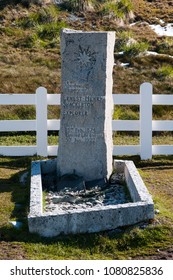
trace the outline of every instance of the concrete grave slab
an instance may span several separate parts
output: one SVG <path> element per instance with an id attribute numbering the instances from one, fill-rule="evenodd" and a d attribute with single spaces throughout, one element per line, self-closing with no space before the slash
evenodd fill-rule
<path id="1" fill-rule="evenodd" d="M 98 207 L 94 207 L 83 210 L 75 210 L 66 212 L 61 211 L 60 213 L 53 214 L 50 212 L 44 212 L 42 204 L 43 199 L 42 184 L 42 176 L 47 173 L 52 172 L 56 170 L 56 159 L 54 160 L 37 161 L 32 163 L 31 189 L 30 208 L 30 212 L 28 218 L 29 230 L 31 232 L 40 234 L 41 236 L 50 237 L 56 236 L 60 234 L 70 234 L 96 232 L 114 229 L 118 227 L 131 225 L 154 218 L 154 205 L 152 199 L 133 162 L 131 161 L 124 161 L 114 160 L 114 166 L 116 172 L 124 173 L 125 180 L 133 202 L 115 205 L 111 205 Z"/>

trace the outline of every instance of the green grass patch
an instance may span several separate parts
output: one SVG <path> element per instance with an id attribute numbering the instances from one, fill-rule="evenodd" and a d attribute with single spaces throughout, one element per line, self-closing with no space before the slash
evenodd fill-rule
<path id="1" fill-rule="evenodd" d="M 138 120 L 139 118 L 139 106 L 115 106 L 114 109 L 113 119 L 118 120 L 118 119 L 121 120 Z"/>
<path id="2" fill-rule="evenodd" d="M 135 42 L 124 46 L 123 48 L 125 57 L 127 58 L 128 57 L 134 57 L 148 50 L 149 46 L 150 45 L 146 42 Z"/>
<path id="3" fill-rule="evenodd" d="M 1 133 L 0 138 L 0 145 L 3 146 L 19 146 L 36 145 L 36 137 L 35 132 L 29 132 L 31 133 L 23 132 L 13 132 L 9 133 Z M 116 145 L 139 145 L 140 143 L 139 132 L 113 132 L 113 144 Z M 160 132 L 162 133 L 157 132 L 152 138 L 152 144 L 155 145 L 172 145 L 173 140 L 173 136 L 172 133 L 166 132 Z M 48 145 L 57 145 L 58 143 L 58 131 L 53 131 L 55 132 L 49 132 L 48 137 Z"/>
<path id="4" fill-rule="evenodd" d="M 52 48 L 57 47 L 58 41 L 59 43 L 60 30 L 63 28 L 67 27 L 67 24 L 61 19 L 59 19 L 59 11 L 56 5 L 51 5 L 46 7 L 46 6 L 41 8 L 40 10 L 36 12 L 32 12 L 25 16 L 20 18 L 16 19 L 16 24 L 20 29 L 24 29 L 26 31 L 24 36 L 16 41 L 14 43 L 14 47 L 31 48 Z"/>
<path id="5" fill-rule="evenodd" d="M 158 69 L 157 73 L 158 77 L 162 79 L 169 78 L 173 79 L 173 69 L 172 65 L 164 65 Z"/>
<path id="6" fill-rule="evenodd" d="M 36 12 L 32 12 L 27 15 L 24 16 L 17 19 L 16 22 L 17 26 L 21 27 L 24 29 L 32 28 L 37 26 L 38 25 L 54 22 L 56 22 L 57 21 L 60 14 L 58 7 L 55 5 L 51 5 L 43 7 L 42 8 L 37 10 Z"/>
<path id="7" fill-rule="evenodd" d="M 101 13 L 104 15 L 113 15 L 117 18 L 122 19 L 124 19 L 127 14 L 133 10 L 133 6 L 131 1 L 127 0 L 113 1 L 115 0 L 111 0 L 107 1 L 104 1 L 104 4 L 102 4 L 101 9 Z"/>

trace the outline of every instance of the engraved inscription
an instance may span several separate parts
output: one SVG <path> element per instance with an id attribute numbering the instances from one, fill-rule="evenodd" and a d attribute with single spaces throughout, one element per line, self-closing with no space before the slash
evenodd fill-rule
<path id="1" fill-rule="evenodd" d="M 65 82 L 65 89 L 69 89 L 68 90 L 77 92 L 82 93 L 87 91 L 88 93 L 89 89 L 91 92 L 91 89 L 88 83 L 82 83 L 69 80 Z"/>
<path id="2" fill-rule="evenodd" d="M 62 104 L 64 109 L 63 111 L 63 115 L 76 116 L 87 116 L 95 102 L 101 102 L 105 100 L 105 97 L 103 96 L 93 96 L 93 97 L 86 95 L 88 96 L 68 96 L 64 97 Z"/>
<path id="3" fill-rule="evenodd" d="M 63 115 L 72 116 L 87 116 L 88 115 L 88 111 L 81 111 L 73 110 L 75 111 L 69 110 L 65 110 L 63 113 Z"/>
<path id="4" fill-rule="evenodd" d="M 101 101 L 105 100 L 105 96 L 92 96 L 94 97 L 87 95 L 85 96 L 68 96 L 64 97 L 64 101 L 71 102 L 90 102 Z"/>
<path id="5" fill-rule="evenodd" d="M 70 126 L 65 128 L 66 141 L 69 142 L 73 142 L 71 143 L 78 142 L 96 142 L 98 137 L 102 137 L 105 135 L 102 133 L 98 133 L 95 128 L 85 127 L 78 127 Z"/>

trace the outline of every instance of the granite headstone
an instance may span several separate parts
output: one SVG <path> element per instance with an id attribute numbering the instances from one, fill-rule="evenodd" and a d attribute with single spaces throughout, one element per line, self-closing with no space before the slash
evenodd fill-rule
<path id="1" fill-rule="evenodd" d="M 68 29 L 63 29 L 61 33 L 62 78 L 61 116 L 61 123 L 59 137 L 59 145 L 57 161 L 57 171 L 59 176 L 66 174 L 75 174 L 82 177 L 87 181 L 105 178 L 109 177 L 112 171 L 112 150 L 113 146 L 112 139 L 112 114 L 113 110 L 112 87 L 112 73 L 114 61 L 113 55 L 114 51 L 115 36 L 115 32 L 88 32 L 76 31 Z"/>

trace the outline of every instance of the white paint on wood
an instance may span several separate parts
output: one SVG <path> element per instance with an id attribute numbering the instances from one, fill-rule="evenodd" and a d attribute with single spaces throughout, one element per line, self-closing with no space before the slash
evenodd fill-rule
<path id="1" fill-rule="evenodd" d="M 35 105 L 35 94 L 0 94 L 0 105 L 10 105 L 8 104 L 13 105 Z"/>
<path id="2" fill-rule="evenodd" d="M 173 131 L 173 121 L 169 120 L 168 121 L 164 120 L 158 120 L 160 121 L 156 120 L 158 121 L 152 121 L 152 130 L 155 131 Z"/>
<path id="3" fill-rule="evenodd" d="M 0 130 L 1 132 L 5 132 L 22 131 L 36 131 L 36 121 L 34 120 L 3 120 L 1 121 L 0 122 Z"/>
<path id="4" fill-rule="evenodd" d="M 173 145 L 153 145 L 152 148 L 152 154 L 155 155 L 173 155 Z"/>
<path id="5" fill-rule="evenodd" d="M 49 131 L 54 130 L 55 131 L 60 129 L 60 120 L 47 120 L 47 124 L 48 130 L 51 130 Z"/>
<path id="6" fill-rule="evenodd" d="M 47 97 L 47 104 L 50 105 L 60 105 L 61 103 L 61 94 L 48 94 Z"/>
<path id="7" fill-rule="evenodd" d="M 37 131 L 36 129 L 37 137 L 37 155 L 43 156 L 47 156 L 47 90 L 43 87 L 39 87 L 36 91 L 36 115 Z"/>
<path id="8" fill-rule="evenodd" d="M 139 94 L 113 94 L 113 101 L 115 105 L 139 105 L 140 103 L 140 98 Z"/>
<path id="9" fill-rule="evenodd" d="M 5 156 L 32 156 L 37 154 L 37 150 L 36 146 L 0 146 L 0 155 Z"/>
<path id="10" fill-rule="evenodd" d="M 58 148 L 58 146 L 54 146 L 56 145 L 52 146 L 48 146 L 48 155 L 51 156 L 57 156 Z"/>
<path id="11" fill-rule="evenodd" d="M 115 145 L 117 146 L 113 146 L 113 154 L 114 156 L 121 155 L 139 155 L 140 153 L 140 146 L 138 145 Z"/>
<path id="12" fill-rule="evenodd" d="M 162 94 L 156 95 L 158 94 L 153 94 L 152 99 L 153 106 L 154 105 L 173 105 L 173 96 L 172 94 L 168 95 L 163 94 L 161 95 Z"/>
<path id="13" fill-rule="evenodd" d="M 113 120 L 112 123 L 112 130 L 115 131 L 139 131 L 140 127 L 140 123 L 139 120 Z"/>
<path id="14" fill-rule="evenodd" d="M 151 159 L 152 157 L 152 85 L 149 83 L 143 83 L 140 87 L 140 97 L 141 99 L 140 108 L 140 153 L 141 159 L 146 159 L 144 160 Z"/>

